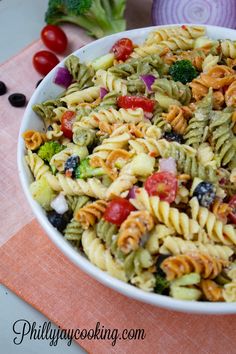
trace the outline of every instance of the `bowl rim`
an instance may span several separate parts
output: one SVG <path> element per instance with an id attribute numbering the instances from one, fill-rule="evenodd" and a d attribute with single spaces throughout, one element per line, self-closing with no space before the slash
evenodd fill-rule
<path id="1" fill-rule="evenodd" d="M 130 36 L 140 34 L 141 36 L 145 35 L 149 32 L 159 28 L 164 28 L 185 25 L 181 23 L 179 24 L 172 24 L 139 28 L 121 32 L 96 40 L 76 50 L 63 59 L 48 75 L 44 77 L 42 81 L 33 93 L 28 103 L 22 119 L 18 137 L 17 150 L 17 165 L 20 182 L 27 200 L 36 218 L 50 239 L 68 259 L 83 271 L 104 285 L 130 298 L 155 306 L 171 310 L 200 314 L 236 314 L 236 303 L 229 303 L 223 302 L 217 303 L 192 301 L 185 301 L 172 298 L 167 296 L 146 292 L 134 286 L 113 277 L 93 264 L 81 254 L 73 248 L 69 242 L 50 224 L 44 213 L 42 208 L 33 200 L 29 190 L 29 181 L 25 166 L 24 159 L 25 153 L 24 142 L 21 135 L 26 128 L 31 114 L 32 116 L 32 103 L 38 95 L 40 91 L 44 86 L 46 82 L 51 82 L 58 67 L 62 65 L 67 57 L 73 54 L 79 56 L 84 50 L 98 46 L 108 40 L 116 40 L 125 36 Z M 203 26 L 208 30 L 226 31 L 230 38 L 231 32 L 236 37 L 236 30 L 224 27 L 201 24 L 185 24 L 191 26 Z"/>

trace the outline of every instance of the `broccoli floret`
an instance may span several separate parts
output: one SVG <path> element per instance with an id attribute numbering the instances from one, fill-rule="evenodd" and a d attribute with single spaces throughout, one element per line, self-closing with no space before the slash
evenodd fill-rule
<path id="1" fill-rule="evenodd" d="M 107 35 L 125 30 L 126 26 L 126 23 L 123 16 L 125 8 L 126 0 L 49 0 L 47 11 L 45 15 L 45 20 L 48 24 L 52 24 L 56 25 L 65 22 L 69 22 L 77 25 L 87 30 L 89 34 L 97 38 L 100 38 Z"/>
<path id="2" fill-rule="evenodd" d="M 39 149 L 38 152 L 38 156 L 44 160 L 45 161 L 49 163 L 53 155 L 57 154 L 58 153 L 64 149 L 65 147 L 57 142 L 53 141 L 52 141 L 44 143 Z"/>
<path id="3" fill-rule="evenodd" d="M 192 81 L 192 80 L 198 76 L 198 73 L 196 69 L 189 60 L 179 60 L 181 61 L 177 61 L 170 67 L 169 72 L 169 73 L 172 77 L 174 81 L 179 81 L 184 84 L 185 84 Z"/>
<path id="4" fill-rule="evenodd" d="M 158 274 L 156 274 L 156 282 L 155 287 L 154 289 L 155 293 L 162 294 L 164 291 L 165 290 L 169 287 L 170 283 L 169 281 L 168 281 L 163 277 Z"/>
<path id="5" fill-rule="evenodd" d="M 95 168 L 90 166 L 90 164 L 89 159 L 85 159 L 81 161 L 80 165 L 76 168 L 75 175 L 76 178 L 84 179 L 97 176 L 101 176 L 105 174 L 105 172 L 103 168 Z"/>

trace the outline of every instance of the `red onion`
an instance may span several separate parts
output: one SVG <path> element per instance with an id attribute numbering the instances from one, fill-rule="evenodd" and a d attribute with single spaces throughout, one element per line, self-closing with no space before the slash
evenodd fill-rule
<path id="1" fill-rule="evenodd" d="M 135 191 L 139 188 L 137 186 L 133 186 L 129 191 L 128 196 L 127 194 L 127 199 L 135 199 L 136 195 L 135 196 Z"/>
<path id="2" fill-rule="evenodd" d="M 104 96 L 107 95 L 108 92 L 106 88 L 102 87 L 100 89 L 100 97 L 102 100 Z"/>
<path id="3" fill-rule="evenodd" d="M 144 114 L 145 118 L 150 120 L 151 119 L 153 118 L 153 113 L 149 112 L 144 112 Z"/>
<path id="4" fill-rule="evenodd" d="M 155 80 L 156 80 L 155 76 L 151 75 L 141 75 L 140 78 L 142 79 L 148 90 L 149 91 L 151 91 L 151 87 Z"/>
<path id="5" fill-rule="evenodd" d="M 170 157 L 168 158 L 161 158 L 159 161 L 160 172 L 161 171 L 167 171 L 174 174 L 175 176 L 177 172 L 176 166 L 176 162 L 174 158 Z"/>
<path id="6" fill-rule="evenodd" d="M 154 0 L 152 8 L 152 20 L 154 25 L 161 25 L 179 23 L 193 23 L 214 25 L 226 27 L 235 28 L 236 26 L 236 5 L 235 0 L 174 0 Z"/>
<path id="7" fill-rule="evenodd" d="M 61 67 L 60 66 L 57 70 L 56 75 L 54 79 L 54 83 L 55 83 L 66 88 L 71 84 L 72 80 L 72 76 L 67 68 Z"/>

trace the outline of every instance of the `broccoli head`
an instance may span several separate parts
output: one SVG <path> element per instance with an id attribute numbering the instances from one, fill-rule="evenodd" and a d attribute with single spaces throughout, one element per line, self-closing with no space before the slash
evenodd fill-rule
<path id="1" fill-rule="evenodd" d="M 185 84 L 192 81 L 192 80 L 198 76 L 198 73 L 196 69 L 189 60 L 179 60 L 181 61 L 177 61 L 170 67 L 169 72 L 169 73 L 172 77 L 174 81 L 179 81 L 184 84 Z"/>
<path id="2" fill-rule="evenodd" d="M 155 293 L 161 294 L 169 287 L 170 283 L 170 282 L 165 279 L 165 278 L 158 274 L 156 274 L 156 282 L 155 287 L 154 289 Z"/>
<path id="3" fill-rule="evenodd" d="M 77 25 L 87 30 L 89 34 L 97 38 L 100 38 L 107 35 L 125 30 L 126 26 L 126 23 L 124 19 L 124 13 L 126 0 L 49 0 L 48 7 L 45 17 L 45 21 L 49 24 L 56 25 L 65 22 L 69 22 Z"/>
<path id="4" fill-rule="evenodd" d="M 97 176 L 101 176 L 105 174 L 105 173 L 104 169 L 99 167 L 97 168 L 90 166 L 90 162 L 89 159 L 85 159 L 81 161 L 80 165 L 76 168 L 75 175 L 76 178 L 84 179 L 93 177 Z"/>
<path id="5" fill-rule="evenodd" d="M 57 154 L 58 153 L 64 149 L 65 147 L 57 142 L 53 141 L 50 141 L 45 143 L 39 148 L 38 152 L 38 156 L 44 160 L 45 161 L 49 163 L 53 155 Z"/>

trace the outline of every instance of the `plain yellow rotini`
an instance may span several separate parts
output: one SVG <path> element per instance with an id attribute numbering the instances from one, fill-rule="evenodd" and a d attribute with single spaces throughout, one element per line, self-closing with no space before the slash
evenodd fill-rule
<path id="1" fill-rule="evenodd" d="M 190 201 L 189 204 L 191 208 L 191 213 L 194 220 L 198 221 L 201 227 L 205 229 L 209 237 L 215 242 L 220 242 L 224 245 L 229 245 L 236 244 L 236 231 L 232 224 L 225 224 L 221 221 L 210 211 L 207 208 L 200 206 L 197 198 L 193 197 Z"/>
<path id="2" fill-rule="evenodd" d="M 96 86 L 94 87 L 90 87 L 86 89 L 72 93 L 60 99 L 61 101 L 66 103 L 69 109 L 74 108 L 80 104 L 80 103 L 87 102 L 92 102 L 97 99 L 100 95 L 100 88 Z"/>
<path id="3" fill-rule="evenodd" d="M 126 95 L 127 93 L 127 88 L 125 80 L 120 79 L 114 76 L 111 72 L 100 69 L 100 70 L 97 71 L 94 78 L 93 77 L 93 82 L 98 86 L 105 87 L 107 90 L 112 91 L 119 94 Z"/>
<path id="4" fill-rule="evenodd" d="M 169 203 L 160 200 L 158 196 L 150 197 L 144 188 L 140 188 L 136 193 L 136 199 L 131 199 L 131 203 L 139 210 L 147 210 L 157 221 L 162 223 L 169 227 L 174 229 L 178 234 L 183 236 L 186 240 L 193 239 L 196 234 L 200 231 L 200 227 L 197 221 L 189 218 L 187 214 L 179 211 L 177 208 L 171 207 Z"/>
<path id="5" fill-rule="evenodd" d="M 168 236 L 164 239 L 163 244 L 160 248 L 160 253 L 166 254 L 170 254 L 174 255 L 183 254 L 193 251 L 199 251 L 205 253 L 207 253 L 212 256 L 227 260 L 232 256 L 234 252 L 233 249 L 227 246 L 214 244 L 210 244 L 193 241 L 185 240 L 179 237 L 169 236 Z"/>
<path id="6" fill-rule="evenodd" d="M 96 235 L 95 231 L 92 229 L 88 229 L 83 232 L 82 237 L 82 243 L 83 249 L 89 260 L 95 265 L 101 269 L 108 272 L 110 275 L 126 282 L 127 280 L 125 273 L 120 264 L 118 264 L 112 256 L 109 250 L 105 248 L 104 244 L 101 241 Z"/>

